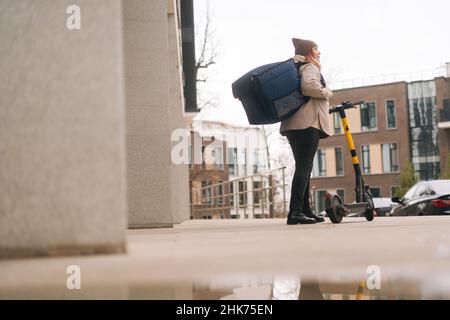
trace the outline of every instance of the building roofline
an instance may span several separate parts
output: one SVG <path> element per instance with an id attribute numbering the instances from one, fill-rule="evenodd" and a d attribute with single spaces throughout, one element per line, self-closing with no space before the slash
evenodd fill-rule
<path id="1" fill-rule="evenodd" d="M 338 92 L 348 90 L 360 89 L 374 87 L 387 86 L 401 84 L 403 83 L 407 85 L 409 84 L 416 83 L 432 81 L 436 81 L 438 79 L 450 79 L 449 77 L 445 76 L 439 76 L 429 79 L 425 79 L 409 81 L 404 81 L 406 80 L 400 81 L 390 82 L 386 83 L 374 84 L 362 86 L 351 87 L 338 89 L 334 89 L 333 92 Z"/>
<path id="2" fill-rule="evenodd" d="M 378 84 L 368 85 L 362 86 L 352 87 L 337 89 L 333 90 L 333 92 L 337 92 L 349 90 L 362 89 L 373 87 L 388 86 L 393 85 L 404 84 L 406 85 L 410 82 L 404 81 L 395 81 L 397 82 L 393 82 Z M 428 81 L 427 79 L 426 81 Z"/>

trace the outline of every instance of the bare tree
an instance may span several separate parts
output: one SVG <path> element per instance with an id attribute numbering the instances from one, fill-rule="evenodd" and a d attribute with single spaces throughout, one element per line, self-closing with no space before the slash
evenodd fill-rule
<path id="1" fill-rule="evenodd" d="M 217 56 L 217 43 L 214 30 L 213 17 L 208 0 L 206 3 L 206 9 L 204 15 L 204 19 L 201 19 L 196 30 L 197 48 L 197 58 L 194 69 L 196 82 L 197 82 L 197 92 L 199 109 L 204 109 L 207 107 L 215 107 L 219 105 L 218 99 L 217 95 L 209 93 L 202 84 L 208 82 L 208 72 L 210 75 L 210 68 L 216 64 Z"/>
<path id="2" fill-rule="evenodd" d="M 209 2 L 207 2 L 205 17 L 205 24 L 200 33 L 197 37 L 200 49 L 198 58 L 196 62 L 195 68 L 196 82 L 205 82 L 208 80 L 207 77 L 203 78 L 199 78 L 199 71 L 202 69 L 206 69 L 212 65 L 216 63 L 217 53 L 216 49 L 217 45 L 215 38 L 215 34 L 212 28 L 212 19 L 210 7 Z"/>
<path id="3" fill-rule="evenodd" d="M 262 131 L 265 142 L 265 148 L 266 156 L 268 163 L 268 167 L 270 171 L 272 164 L 280 164 L 282 167 L 286 164 L 279 160 L 286 158 L 279 156 L 280 152 L 285 153 L 287 152 L 285 150 L 288 145 L 287 139 L 279 134 L 279 125 L 260 125 L 259 127 Z M 275 155 L 273 151 L 275 148 L 279 151 Z M 290 150 L 289 148 L 286 149 Z"/>

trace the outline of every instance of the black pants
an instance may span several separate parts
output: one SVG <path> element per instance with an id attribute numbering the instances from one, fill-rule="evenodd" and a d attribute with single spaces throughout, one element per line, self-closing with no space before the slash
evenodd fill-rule
<path id="1" fill-rule="evenodd" d="M 309 191 L 310 177 L 313 165 L 314 156 L 318 148 L 321 132 L 320 130 L 311 127 L 303 130 L 292 130 L 285 132 L 293 153 L 295 161 L 295 173 L 292 182 L 290 204 L 289 208 L 291 213 L 297 213 L 311 211 L 309 199 Z"/>

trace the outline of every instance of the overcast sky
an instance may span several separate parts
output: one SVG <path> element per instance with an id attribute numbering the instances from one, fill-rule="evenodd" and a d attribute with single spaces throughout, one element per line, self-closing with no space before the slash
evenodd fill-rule
<path id="1" fill-rule="evenodd" d="M 231 83 L 252 68 L 268 63 L 285 60 L 293 56 L 294 52 L 291 37 L 315 40 L 322 54 L 323 73 L 334 81 L 351 79 L 383 74 L 411 72 L 433 69 L 450 60 L 450 0 L 375 0 L 313 0 L 309 1 L 281 0 L 209 0 L 218 54 L 217 64 L 208 73 L 208 83 L 200 85 L 200 89 L 207 93 L 204 97 L 212 96 L 217 99 L 218 110 L 210 111 L 203 116 L 208 119 L 213 118 L 241 124 L 248 124 L 241 103 L 232 97 Z M 194 0 L 194 5 L 197 27 L 202 28 L 207 0 Z"/>

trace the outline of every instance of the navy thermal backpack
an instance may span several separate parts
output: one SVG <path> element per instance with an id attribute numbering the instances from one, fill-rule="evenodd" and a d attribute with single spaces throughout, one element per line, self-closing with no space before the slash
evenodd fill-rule
<path id="1" fill-rule="evenodd" d="M 285 61 L 264 65 L 254 69 L 244 75 L 232 84 L 232 88 L 233 96 L 241 101 L 245 110 L 249 123 L 254 125 L 261 124 L 271 124 L 279 122 L 290 117 L 310 99 L 310 97 L 304 96 L 301 91 L 301 80 L 299 74 L 299 68 L 302 63 L 295 63 L 293 58 Z"/>

